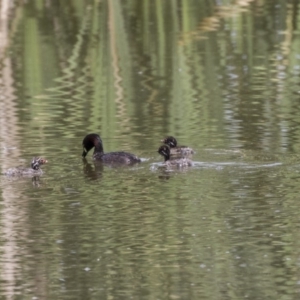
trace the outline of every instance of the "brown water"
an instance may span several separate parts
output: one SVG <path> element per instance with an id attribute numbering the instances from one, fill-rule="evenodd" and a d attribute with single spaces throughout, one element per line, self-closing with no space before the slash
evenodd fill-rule
<path id="1" fill-rule="evenodd" d="M 212 299 L 298 299 L 300 291 L 300 199 L 299 195 L 300 179 L 300 95 L 299 90 L 300 60 L 299 1 L 268 0 L 262 1 L 118 1 L 106 0 L 30 1 L 10 6 L 13 2 L 1 0 L 0 77 L 0 161 L 1 171 L 13 166 L 28 165 L 33 155 L 42 155 L 50 161 L 43 167 L 45 174 L 38 179 L 0 177 L 0 299 Z M 90 132 L 100 133 L 106 151 L 125 150 L 139 155 L 144 161 L 138 166 L 115 168 L 94 164 L 89 154 L 85 163 L 81 159 L 83 137 Z M 189 145 L 197 151 L 192 169 L 168 171 L 160 167 L 162 159 L 157 152 L 161 139 L 167 135 L 175 135 L 180 143 Z"/>

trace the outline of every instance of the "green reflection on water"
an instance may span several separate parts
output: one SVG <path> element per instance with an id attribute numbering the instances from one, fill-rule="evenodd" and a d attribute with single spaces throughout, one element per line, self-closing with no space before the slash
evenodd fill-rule
<path id="1" fill-rule="evenodd" d="M 7 25 L 8 52 L 3 56 L 6 44 L 1 44 L 1 108 L 1 163 L 2 169 L 19 163 L 26 164 L 34 154 L 44 155 L 49 161 L 44 176 L 36 183 L 30 179 L 12 180 L 1 177 L 1 294 L 8 297 L 71 298 L 201 299 L 262 299 L 295 298 L 298 293 L 298 176 L 299 120 L 299 36 L 297 26 L 299 5 L 297 1 L 217 1 L 159 1 L 36 1 L 13 6 Z M 106 151 L 127 150 L 147 159 L 138 167 L 117 169 L 94 165 L 88 155 L 88 166 L 81 161 L 81 140 L 89 132 L 101 133 Z M 175 135 L 182 144 L 187 144 L 198 151 L 193 160 L 200 162 L 191 170 L 164 172 L 154 164 L 162 160 L 156 152 L 162 138 L 169 134 Z"/>

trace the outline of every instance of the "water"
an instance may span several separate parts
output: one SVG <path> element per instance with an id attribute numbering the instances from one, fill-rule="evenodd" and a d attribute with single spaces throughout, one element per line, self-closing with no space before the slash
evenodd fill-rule
<path id="1" fill-rule="evenodd" d="M 292 299 L 298 299 L 300 288 L 299 268 L 300 262 L 298 239 L 300 166 L 299 159 L 299 78 L 300 62 L 298 20 L 299 1 L 182 1 L 49 1 L 34 1 L 6 6 L 7 1 L 2 0 L 2 25 L 0 83 L 0 158 L 1 172 L 10 167 L 29 164 L 33 156 L 41 155 L 50 162 L 42 168 L 46 173 L 40 178 L 8 178 L 0 175 L 0 294 L 3 299 Z M 105 152 L 121 150 L 134 153 L 144 159 L 140 165 L 114 168 L 93 163 L 90 153 L 85 161 L 81 159 L 83 137 L 92 131 L 102 135 Z M 180 143 L 196 150 L 193 167 L 180 170 L 167 170 L 161 166 L 162 158 L 157 152 L 161 138 L 174 134 Z"/>

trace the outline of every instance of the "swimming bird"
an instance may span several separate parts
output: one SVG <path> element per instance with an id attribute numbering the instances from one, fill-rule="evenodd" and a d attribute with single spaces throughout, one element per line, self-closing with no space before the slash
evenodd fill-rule
<path id="1" fill-rule="evenodd" d="M 191 155 L 195 153 L 193 149 L 189 147 L 185 146 L 177 146 L 177 140 L 172 136 L 168 136 L 161 141 L 162 142 L 170 147 L 170 152 L 171 156 L 180 156 L 182 157 Z"/>
<path id="2" fill-rule="evenodd" d="M 108 164 L 133 164 L 141 162 L 141 159 L 136 156 L 136 155 L 129 153 L 121 151 L 122 152 L 114 152 L 104 153 L 103 144 L 102 140 L 99 135 L 95 133 L 91 133 L 91 134 L 86 135 L 82 142 L 83 148 L 83 152 L 81 156 L 85 158 L 88 152 L 94 147 L 93 158 L 94 160 L 101 161 Z"/>
<path id="3" fill-rule="evenodd" d="M 170 159 L 170 147 L 167 145 L 163 145 L 159 147 L 158 152 L 158 153 L 164 157 L 164 165 L 168 167 L 176 167 L 178 168 L 192 166 L 193 164 L 191 160 L 187 158 Z"/>
<path id="4" fill-rule="evenodd" d="M 17 167 L 11 168 L 5 171 L 4 174 L 4 175 L 11 176 L 38 176 L 43 174 L 43 172 L 40 166 L 47 163 L 48 162 L 46 159 L 39 157 L 33 157 L 31 164 L 31 168 L 21 167 Z"/>

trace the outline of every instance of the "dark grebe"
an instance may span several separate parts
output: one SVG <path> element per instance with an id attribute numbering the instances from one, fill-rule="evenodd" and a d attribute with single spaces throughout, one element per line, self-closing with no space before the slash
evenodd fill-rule
<path id="1" fill-rule="evenodd" d="M 195 153 L 194 150 L 186 146 L 177 146 L 177 141 L 173 136 L 169 136 L 162 140 L 163 143 L 167 145 L 171 148 L 170 151 L 171 151 L 170 154 L 176 156 L 187 156 Z"/>
<path id="2" fill-rule="evenodd" d="M 184 158 L 174 159 L 170 160 L 170 149 L 168 145 L 163 145 L 158 149 L 158 153 L 163 156 L 165 160 L 164 164 L 168 167 L 179 167 L 177 168 L 183 167 L 192 166 L 192 162 L 190 159 Z"/>
<path id="3" fill-rule="evenodd" d="M 102 141 L 99 135 L 94 133 L 90 134 L 88 134 L 83 140 L 82 144 L 83 146 L 83 150 L 82 157 L 85 157 L 90 150 L 94 147 L 95 147 L 93 155 L 93 159 L 101 161 L 105 163 L 112 164 L 132 164 L 141 162 L 140 158 L 130 153 L 124 152 L 112 152 L 104 154 L 103 145 Z"/>
<path id="4" fill-rule="evenodd" d="M 11 168 L 4 172 L 5 175 L 12 176 L 38 176 L 43 174 L 43 172 L 41 168 L 40 170 L 40 166 L 48 162 L 46 159 L 38 157 L 33 157 L 31 164 L 31 168 L 19 167 Z"/>

